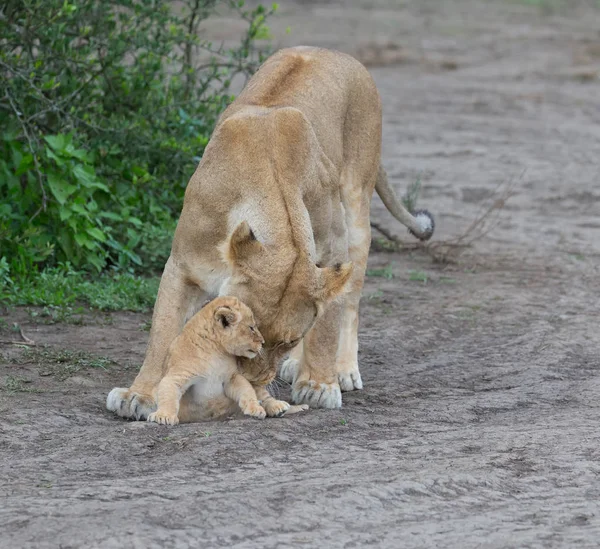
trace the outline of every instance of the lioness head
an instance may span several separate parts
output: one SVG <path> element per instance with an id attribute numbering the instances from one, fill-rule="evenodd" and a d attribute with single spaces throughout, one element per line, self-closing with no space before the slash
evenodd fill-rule
<path id="1" fill-rule="evenodd" d="M 264 342 L 262 335 L 258 329 L 251 309 L 235 297 L 221 297 L 214 300 L 210 305 L 214 310 L 213 317 L 216 324 L 215 331 L 223 348 L 229 353 L 233 355 L 252 359 L 259 353 Z"/>
<path id="2" fill-rule="evenodd" d="M 251 307 L 266 342 L 264 350 L 265 360 L 276 360 L 296 345 L 307 333 L 322 313 L 326 304 L 342 293 L 352 273 L 352 263 L 346 263 L 324 268 L 317 267 L 306 254 L 296 249 L 289 250 L 282 246 L 275 249 L 265 246 L 257 240 L 247 222 L 242 222 L 234 231 L 224 249 L 224 255 L 231 268 L 232 275 L 222 286 L 220 294 L 234 295 Z"/>

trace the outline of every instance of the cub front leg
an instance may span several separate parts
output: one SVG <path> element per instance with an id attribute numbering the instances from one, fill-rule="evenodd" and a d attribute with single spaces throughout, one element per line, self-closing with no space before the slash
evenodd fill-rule
<path id="1" fill-rule="evenodd" d="M 237 403 L 244 414 L 259 419 L 264 419 L 267 415 L 265 410 L 259 403 L 256 392 L 250 382 L 240 374 L 234 373 L 224 385 L 225 395 Z"/>
<path id="2" fill-rule="evenodd" d="M 148 415 L 147 421 L 168 425 L 177 425 L 179 422 L 178 414 L 182 392 L 182 384 L 180 380 L 167 375 L 161 381 L 158 387 L 157 393 L 158 409 L 154 412 Z M 182 381 L 186 383 L 187 379 Z"/>

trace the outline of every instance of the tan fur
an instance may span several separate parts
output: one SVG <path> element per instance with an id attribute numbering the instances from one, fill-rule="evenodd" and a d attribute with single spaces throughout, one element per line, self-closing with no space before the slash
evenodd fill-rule
<path id="1" fill-rule="evenodd" d="M 165 373 L 154 394 L 158 409 L 148 416 L 148 421 L 175 426 L 181 420 L 189 420 L 189 411 L 180 418 L 180 402 L 183 395 L 190 389 L 195 403 L 200 409 L 204 403 L 204 415 L 212 415 L 216 412 L 229 413 L 233 411 L 231 406 L 221 405 L 226 399 L 238 405 L 243 414 L 260 419 L 270 416 L 279 416 L 290 411 L 289 404 L 272 398 L 264 387 L 259 386 L 255 388 L 238 367 L 238 357 L 254 358 L 261 350 L 264 340 L 257 327 L 251 310 L 235 297 L 220 297 L 207 304 L 187 323 L 181 333 L 171 344 L 167 357 Z M 292 412 L 307 408 L 293 407 Z M 201 413 L 199 408 L 196 415 Z"/>
<path id="2" fill-rule="evenodd" d="M 358 308 L 370 243 L 369 204 L 377 182 L 388 203 L 418 234 L 419 226 L 394 197 L 380 167 L 381 133 L 381 107 L 378 92 L 367 70 L 356 59 L 342 53 L 315 48 L 299 47 L 282 50 L 267 60 L 221 117 L 198 167 L 189 182 L 170 257 L 164 271 L 154 311 L 150 341 L 143 367 L 130 390 L 115 389 L 108 397 L 107 407 L 125 417 L 144 418 L 154 406 L 153 392 L 165 373 L 165 354 L 171 342 L 179 334 L 193 304 L 211 294 L 235 295 L 250 306 L 266 341 L 262 355 L 254 359 L 242 359 L 248 376 L 263 385 L 275 377 L 279 361 L 291 350 L 292 354 L 282 367 L 281 375 L 293 383 L 293 400 L 321 407 L 340 407 L 341 391 L 363 388 L 357 361 Z"/>

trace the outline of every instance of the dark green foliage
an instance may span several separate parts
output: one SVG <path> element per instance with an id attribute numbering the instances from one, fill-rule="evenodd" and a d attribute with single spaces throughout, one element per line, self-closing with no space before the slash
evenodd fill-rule
<path id="1" fill-rule="evenodd" d="M 182 3 L 152 0 L 7 0 L 0 9 L 0 258 L 4 258 L 3 281 L 26 277 L 38 269 L 69 262 L 75 269 L 153 270 L 164 266 L 187 181 L 199 161 L 217 118 L 231 100 L 230 81 L 237 74 L 251 75 L 266 55 L 256 50 L 255 42 L 268 36 L 265 20 L 277 7 L 245 10 L 241 1 L 187 0 Z M 232 9 L 247 22 L 247 31 L 235 48 L 217 48 L 199 37 L 198 25 L 218 9 Z"/>

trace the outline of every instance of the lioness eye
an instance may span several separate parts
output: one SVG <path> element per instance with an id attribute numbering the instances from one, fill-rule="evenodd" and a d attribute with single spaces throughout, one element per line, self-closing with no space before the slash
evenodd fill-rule
<path id="1" fill-rule="evenodd" d="M 249 326 L 250 330 L 250 331 L 254 333 L 255 332 L 255 328 L 253 326 Z"/>

